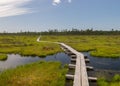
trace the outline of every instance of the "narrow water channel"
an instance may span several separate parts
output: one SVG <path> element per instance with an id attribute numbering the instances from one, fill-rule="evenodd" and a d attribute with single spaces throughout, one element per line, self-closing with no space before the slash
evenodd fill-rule
<path id="1" fill-rule="evenodd" d="M 8 54 L 8 58 L 6 60 L 2 61 L 0 61 L 0 71 L 11 68 L 15 68 L 16 66 L 25 64 L 38 61 L 58 61 L 62 63 L 62 65 L 69 64 L 70 62 L 70 57 L 66 54 L 62 52 L 61 53 L 53 54 L 55 55 L 50 55 L 45 57 L 41 57 L 35 56 L 36 57 L 28 56 L 22 56 L 18 54 Z"/>
<path id="2" fill-rule="evenodd" d="M 87 72 L 89 77 L 97 77 L 98 79 L 102 77 L 104 77 L 108 80 L 112 79 L 112 77 L 116 74 L 120 74 L 120 58 L 114 58 L 116 59 L 111 58 L 97 57 L 91 56 L 89 52 L 82 52 L 84 55 L 88 57 L 89 60 L 90 58 L 90 63 L 85 64 L 89 66 L 90 66 L 90 65 L 94 67 L 94 71 L 89 71 Z M 98 82 L 89 82 L 89 85 L 92 86 L 98 86 L 97 83 Z M 67 82 L 66 86 L 73 86 L 70 84 L 69 83 L 73 82 L 71 81 L 67 81 Z M 74 72 L 72 72 L 69 70 L 68 74 L 74 74 Z"/>
<path id="3" fill-rule="evenodd" d="M 40 61 L 57 61 L 61 62 L 62 66 L 63 65 L 71 63 L 70 56 L 69 56 L 66 54 L 62 52 L 61 53 L 53 54 L 55 55 L 50 55 L 45 57 L 31 56 L 22 56 L 18 54 L 8 54 L 8 58 L 6 60 L 2 61 L 0 61 L 0 71 L 2 71 L 6 69 L 13 68 L 15 68 L 17 66 L 33 62 Z M 90 74 L 87 74 L 94 77 L 95 76 L 100 76 L 100 77 L 105 75 L 106 76 L 109 78 L 115 75 L 116 74 L 120 74 L 120 58 L 113 59 L 111 58 L 104 58 L 94 57 L 89 54 L 89 52 L 82 52 L 84 55 L 88 57 L 89 60 L 90 58 L 90 63 L 87 65 L 90 65 L 94 67 L 94 71 L 90 72 L 87 72 Z M 91 85 L 89 86 L 97 86 L 96 83 Z M 65 82 L 67 83 L 71 83 L 72 81 L 67 82 L 69 81 Z M 70 86 L 69 84 L 65 86 Z"/>
<path id="4" fill-rule="evenodd" d="M 99 78 L 98 79 L 102 77 L 104 77 L 108 80 L 110 80 L 115 76 L 113 75 L 120 74 L 120 58 L 111 58 L 97 57 L 91 56 L 89 52 L 82 52 L 84 55 L 88 57 L 89 60 L 90 58 L 90 63 L 86 64 L 88 65 L 92 65 L 90 66 L 94 67 L 94 71 L 88 71 L 88 76 L 95 77 Z M 97 83 L 90 83 L 90 86 L 97 86 Z"/>
<path id="5" fill-rule="evenodd" d="M 92 65 L 95 69 L 99 69 L 112 70 L 120 71 L 120 58 L 109 58 L 99 57 L 95 57 L 90 55 L 89 52 L 81 52 L 90 59 L 90 65 Z"/>

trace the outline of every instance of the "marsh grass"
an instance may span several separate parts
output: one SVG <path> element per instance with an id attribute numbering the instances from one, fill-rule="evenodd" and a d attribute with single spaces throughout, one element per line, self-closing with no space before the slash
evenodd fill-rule
<path id="1" fill-rule="evenodd" d="M 39 44 L 36 40 L 38 36 L 33 36 L 35 35 L 31 36 L 26 36 L 28 35 L 24 36 L 17 36 L 11 35 L 13 36 L 5 35 L 3 36 L 1 36 L 0 39 L 0 53 L 10 54 L 11 53 L 19 54 L 25 56 L 44 56 L 53 54 L 59 52 L 63 51 L 61 50 L 59 45 L 51 43 L 40 43 L 39 41 Z"/>
<path id="2" fill-rule="evenodd" d="M 14 69 L 10 69 L 5 71 L 0 74 L 0 86 L 64 86 L 65 84 L 65 75 L 67 71 L 67 69 L 60 66 L 62 65 L 58 62 L 49 62 L 39 61 L 41 62 L 37 62 L 25 65 L 19 66 L 18 67 Z"/>
<path id="3" fill-rule="evenodd" d="M 61 42 L 65 43 L 69 45 L 77 50 L 82 52 L 85 51 L 90 51 L 90 54 L 93 56 L 101 57 L 114 58 L 120 57 L 120 35 L 109 35 L 111 36 L 105 35 L 88 35 L 80 36 L 75 35 L 63 36 L 56 36 L 48 35 L 46 36 L 42 36 L 41 39 L 43 41 Z M 26 35 L 22 36 L 18 36 L 10 35 L 12 36 L 7 35 L 1 36 L 0 37 L 0 53 L 17 53 L 23 55 L 40 56 L 45 56 L 51 54 L 52 54 L 63 51 L 61 50 L 59 45 L 52 43 L 46 43 L 36 42 L 36 40 L 38 37 L 37 35 L 33 35 L 29 36 Z"/>
<path id="4" fill-rule="evenodd" d="M 0 54 L 0 60 L 6 60 L 7 58 L 7 54 Z"/>
<path id="5" fill-rule="evenodd" d="M 66 68 L 62 68 L 60 63 L 56 62 L 38 62 L 30 64 L 29 64 L 22 66 L 20 66 L 14 69 L 7 70 L 1 73 L 0 76 L 0 86 L 64 86 L 65 82 L 65 73 L 67 73 L 67 69 Z M 116 36 L 101 36 L 103 35 L 95 36 L 89 36 L 85 35 L 87 36 L 42 36 L 41 40 L 44 41 L 62 42 L 67 44 L 79 51 L 90 51 L 90 54 L 93 56 L 104 57 L 108 57 L 113 58 L 120 57 L 120 35 Z M 59 45 L 51 43 L 41 43 L 36 41 L 36 40 L 38 36 L 33 36 L 35 35 L 30 36 L 24 35 L 25 36 L 10 35 L 12 36 L 6 35 L 2 35 L 4 36 L 0 36 L 0 53 L 2 53 L 0 56 L 0 58 L 7 57 L 5 56 L 9 53 L 14 53 L 27 56 L 44 56 L 56 53 L 62 51 Z M 98 80 L 98 82 L 99 86 L 120 86 L 120 80 L 119 75 L 117 75 L 110 81 L 105 80 L 107 79 L 102 78 Z"/>
<path id="6" fill-rule="evenodd" d="M 44 36 L 43 35 L 42 40 L 48 39 L 46 40 L 52 41 L 56 41 L 63 42 L 71 46 L 77 50 L 82 52 L 87 51 L 89 51 L 92 56 L 102 57 L 111 58 L 115 58 L 120 57 L 120 35 L 109 35 L 111 36 L 107 35 L 83 35 L 79 36 L 81 35 L 77 36 L 78 35 L 74 36 L 76 35 L 72 36 L 74 35 L 69 36 L 71 35 L 67 36 L 55 36 L 57 37 L 51 36 Z"/>
<path id="7" fill-rule="evenodd" d="M 99 79 L 97 83 L 98 83 L 98 86 L 120 86 L 120 75 L 117 74 L 109 81 L 104 78 L 103 77 Z"/>

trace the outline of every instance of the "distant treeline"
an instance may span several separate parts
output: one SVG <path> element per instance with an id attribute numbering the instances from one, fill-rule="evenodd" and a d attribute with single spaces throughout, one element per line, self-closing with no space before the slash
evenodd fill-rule
<path id="1" fill-rule="evenodd" d="M 116 30 L 113 30 L 113 29 L 109 31 L 95 30 L 91 29 L 81 30 L 77 29 L 67 30 L 67 29 L 59 31 L 56 29 L 52 30 L 50 30 L 48 31 L 42 32 L 42 34 L 47 35 L 120 35 L 120 31 Z"/>
<path id="2" fill-rule="evenodd" d="M 6 32 L 0 33 L 0 35 L 6 35 L 4 34 L 9 35 L 120 35 L 120 31 L 119 30 L 115 30 L 113 29 L 109 31 L 98 30 L 88 29 L 84 30 L 74 29 L 70 30 L 66 29 L 60 31 L 56 29 L 51 30 L 39 32 L 28 32 L 30 31 L 22 32 L 23 31 L 15 33 L 10 33 Z"/>

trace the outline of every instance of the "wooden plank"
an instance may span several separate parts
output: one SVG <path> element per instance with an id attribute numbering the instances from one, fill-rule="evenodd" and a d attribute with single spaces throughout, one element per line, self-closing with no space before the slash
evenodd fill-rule
<path id="1" fill-rule="evenodd" d="M 74 79 L 74 75 L 68 74 L 66 74 L 66 78 L 68 79 L 72 79 L 73 80 Z"/>
<path id="2" fill-rule="evenodd" d="M 77 66 L 73 64 L 68 64 L 69 68 L 75 68 Z"/>
<path id="3" fill-rule="evenodd" d="M 95 77 L 89 77 L 87 78 L 91 81 L 97 81 L 97 78 Z"/>
<path id="4" fill-rule="evenodd" d="M 80 57 L 81 61 L 80 59 L 81 63 L 81 71 L 82 75 L 81 73 L 82 77 L 81 76 L 82 79 L 82 86 L 89 86 L 88 79 L 88 77 L 86 67 L 84 56 L 84 55 L 80 53 Z"/>
<path id="5" fill-rule="evenodd" d="M 82 81 L 81 78 L 82 80 L 81 76 L 81 72 L 80 59 L 77 54 L 77 58 L 76 61 L 77 59 L 76 64 L 75 76 L 74 79 L 73 86 L 82 86 L 82 82 L 80 81 Z"/>
<path id="6" fill-rule="evenodd" d="M 89 86 L 88 78 L 87 73 L 85 61 L 84 56 L 82 53 L 80 53 L 74 49 L 67 45 L 63 43 L 61 43 L 59 44 L 65 47 L 69 50 L 76 55 L 76 63 L 75 72 L 74 79 L 73 86 Z"/>
<path id="7" fill-rule="evenodd" d="M 89 70 L 93 70 L 95 69 L 91 66 L 86 66 L 86 68 L 89 72 Z"/>
<path id="8" fill-rule="evenodd" d="M 76 59 L 72 59 L 70 60 L 76 62 Z"/>
<path id="9" fill-rule="evenodd" d="M 88 63 L 91 61 L 89 59 L 85 59 L 85 62 Z"/>
<path id="10" fill-rule="evenodd" d="M 67 73 L 66 77 L 72 79 L 74 79 L 73 86 L 89 86 L 88 78 L 87 73 L 85 61 L 84 56 L 82 53 L 80 53 L 74 49 L 67 45 L 63 43 L 56 42 L 44 41 L 40 41 L 40 37 L 36 40 L 39 42 L 43 42 L 56 43 L 61 45 L 65 51 L 71 51 L 71 53 L 72 51 L 71 56 L 74 55 L 76 56 L 76 62 L 75 71 L 75 75 L 68 75 Z M 93 78 L 89 77 L 90 80 L 94 80 L 97 78 Z"/>

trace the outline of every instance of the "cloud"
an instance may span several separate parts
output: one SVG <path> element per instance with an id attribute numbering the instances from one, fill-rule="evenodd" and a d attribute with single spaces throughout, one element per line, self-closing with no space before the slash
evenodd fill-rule
<path id="1" fill-rule="evenodd" d="M 32 0 L 0 0 L 0 17 L 6 17 L 11 16 L 20 15 L 24 14 L 31 13 L 29 9 L 22 7 L 24 5 L 31 1 Z"/>
<path id="2" fill-rule="evenodd" d="M 61 0 L 53 0 L 53 3 L 52 4 L 56 6 L 57 5 L 61 3 Z M 70 2 L 71 4 L 72 0 L 67 0 L 69 4 Z"/>
<path id="3" fill-rule="evenodd" d="M 53 0 L 53 3 L 51 4 L 56 5 L 61 3 L 61 0 Z"/>

